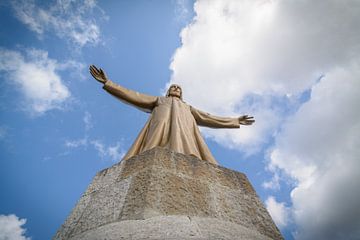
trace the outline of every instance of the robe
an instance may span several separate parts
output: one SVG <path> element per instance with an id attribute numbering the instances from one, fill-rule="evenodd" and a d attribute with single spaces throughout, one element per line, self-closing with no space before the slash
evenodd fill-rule
<path id="1" fill-rule="evenodd" d="M 213 164 L 217 164 L 217 162 L 211 153 L 200 133 L 198 126 L 204 126 L 214 128 L 239 128 L 240 126 L 238 118 L 220 117 L 211 115 L 201 111 L 183 102 L 180 98 L 174 97 L 151 96 L 130 90 L 114 83 L 109 80 L 102 86 L 107 92 L 124 102 L 151 113 L 149 118 L 137 137 L 135 141 L 123 159 L 125 160 L 131 157 L 158 146 L 171 149 L 177 152 L 194 156 L 200 159 L 208 161 Z"/>

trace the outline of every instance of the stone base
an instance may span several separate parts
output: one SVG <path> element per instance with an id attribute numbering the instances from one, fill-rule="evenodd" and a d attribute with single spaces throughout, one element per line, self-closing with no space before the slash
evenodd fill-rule
<path id="1" fill-rule="evenodd" d="M 98 173 L 65 222 L 58 231 L 54 239 L 100 239 L 104 240 L 129 239 L 283 239 L 275 225 L 244 174 L 211 164 L 191 156 L 185 155 L 161 148 L 155 148 L 137 156 L 132 157 Z"/>
<path id="2" fill-rule="evenodd" d="M 205 218 L 182 216 L 174 215 L 176 216 L 164 216 L 154 217 L 143 220 L 127 220 L 110 223 L 74 236 L 69 239 L 74 240 L 115 240 L 126 239 L 141 240 L 139 239 L 154 240 L 164 239 L 169 240 L 200 240 L 215 239 L 232 240 L 236 239 L 259 240 L 271 240 L 268 236 L 263 235 L 256 231 L 234 223 L 222 221 L 215 218 Z"/>

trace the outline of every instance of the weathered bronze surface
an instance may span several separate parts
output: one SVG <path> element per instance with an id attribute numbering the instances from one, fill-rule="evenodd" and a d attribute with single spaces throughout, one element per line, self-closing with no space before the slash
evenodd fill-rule
<path id="1" fill-rule="evenodd" d="M 151 115 L 130 149 L 123 159 L 127 159 L 140 153 L 158 146 L 170 149 L 180 153 L 196 156 L 197 158 L 208 161 L 216 165 L 217 162 L 211 153 L 201 135 L 197 125 L 213 128 L 238 128 L 242 125 L 251 125 L 255 121 L 253 117 L 246 115 L 238 117 L 221 117 L 208 114 L 193 107 L 185 103 L 182 99 L 182 90 L 180 86 L 176 85 L 171 85 L 165 97 L 159 96 L 152 96 L 136 92 L 125 88 L 109 80 L 102 69 L 97 69 L 94 65 L 90 65 L 90 74 L 98 81 L 104 84 L 103 88 L 108 92 L 119 99 L 146 112 L 150 112 Z"/>

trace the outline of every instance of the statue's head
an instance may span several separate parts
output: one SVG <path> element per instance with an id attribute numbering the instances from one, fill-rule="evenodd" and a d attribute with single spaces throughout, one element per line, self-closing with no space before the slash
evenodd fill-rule
<path id="1" fill-rule="evenodd" d="M 166 94 L 166 97 L 171 97 L 169 96 L 180 98 L 182 101 L 182 90 L 180 86 L 176 84 L 171 84 Z"/>

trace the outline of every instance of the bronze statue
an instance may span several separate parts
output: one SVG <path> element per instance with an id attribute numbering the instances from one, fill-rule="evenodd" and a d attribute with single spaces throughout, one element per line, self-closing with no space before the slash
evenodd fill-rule
<path id="1" fill-rule="evenodd" d="M 98 81 L 104 84 L 103 88 L 112 95 L 125 102 L 152 114 L 151 115 L 130 149 L 123 159 L 127 159 L 142 152 L 158 146 L 171 149 L 177 152 L 194 156 L 200 159 L 208 161 L 214 164 L 218 164 L 212 155 L 201 135 L 197 125 L 215 128 L 238 128 L 242 125 L 250 125 L 255 122 L 253 117 L 246 115 L 234 118 L 214 116 L 198 110 L 182 101 L 182 90 L 180 86 L 174 84 L 170 86 L 165 97 L 145 95 L 125 88 L 110 81 L 102 69 L 97 69 L 94 65 L 90 65 L 90 74 Z"/>

